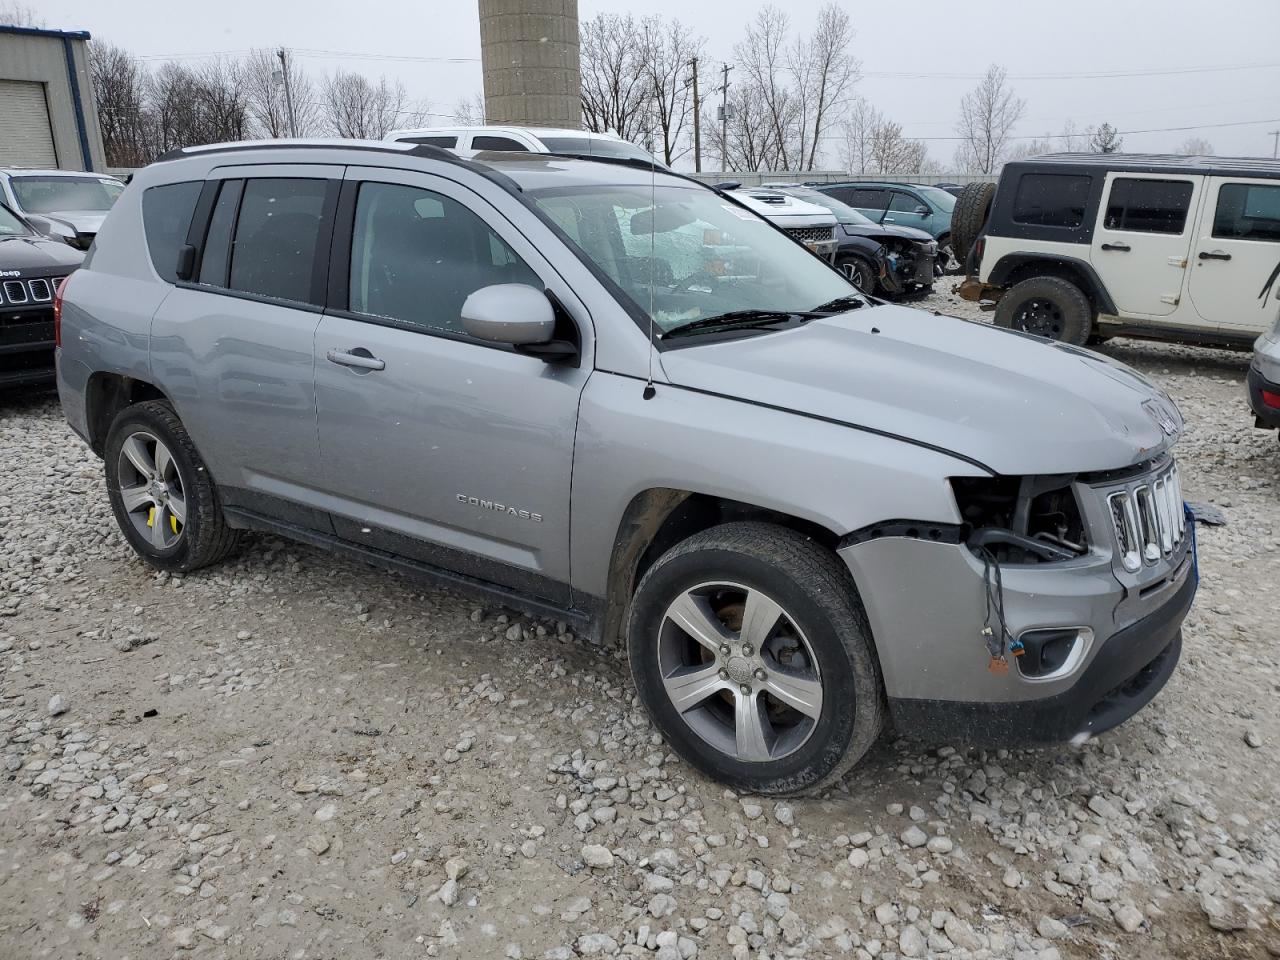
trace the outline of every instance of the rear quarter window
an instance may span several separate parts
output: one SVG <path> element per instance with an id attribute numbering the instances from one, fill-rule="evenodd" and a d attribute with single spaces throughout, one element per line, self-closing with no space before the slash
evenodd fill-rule
<path id="1" fill-rule="evenodd" d="M 1089 175 L 1053 174 L 1023 174 L 1019 181 L 1013 205 L 1012 220 L 1018 224 L 1071 228 L 1079 227 L 1083 222 L 1092 179 Z"/>
<path id="2" fill-rule="evenodd" d="M 168 283 L 176 283 L 179 251 L 185 243 L 196 203 L 203 187 L 203 181 L 189 181 L 147 188 L 142 198 L 143 225 L 150 258 L 157 273 Z"/>

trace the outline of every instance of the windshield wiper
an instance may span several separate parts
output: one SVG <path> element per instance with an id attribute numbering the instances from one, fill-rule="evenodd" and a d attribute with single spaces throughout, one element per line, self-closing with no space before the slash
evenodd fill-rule
<path id="1" fill-rule="evenodd" d="M 822 316 L 866 306 L 867 301 L 859 296 L 848 295 L 831 300 L 814 308 L 809 312 L 816 316 Z"/>
<path id="2" fill-rule="evenodd" d="M 675 328 L 663 334 L 663 339 L 694 334 L 711 330 L 766 328 L 771 324 L 798 319 L 813 319 L 824 315 L 813 311 L 782 311 L 776 310 L 744 309 L 699 319 Z"/>

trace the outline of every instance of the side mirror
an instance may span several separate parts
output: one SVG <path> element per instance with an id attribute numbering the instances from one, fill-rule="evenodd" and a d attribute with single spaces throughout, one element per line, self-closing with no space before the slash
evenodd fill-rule
<path id="1" fill-rule="evenodd" d="M 931 209 L 927 205 L 921 204 L 916 207 L 914 212 L 918 215 L 927 216 L 931 213 Z"/>
<path id="2" fill-rule="evenodd" d="M 553 306 L 543 292 L 525 284 L 496 284 L 479 289 L 469 295 L 462 307 L 461 315 L 465 332 L 478 339 L 517 346 L 526 346 L 549 343 L 552 339 L 556 328 Z"/>

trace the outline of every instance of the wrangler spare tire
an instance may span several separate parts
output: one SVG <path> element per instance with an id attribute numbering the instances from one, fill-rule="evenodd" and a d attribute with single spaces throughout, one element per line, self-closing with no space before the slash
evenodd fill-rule
<path id="1" fill-rule="evenodd" d="M 951 235 L 951 245 L 956 261 L 962 264 L 967 263 L 968 254 L 985 225 L 995 191 L 995 183 L 984 182 L 967 184 L 959 194 L 952 214 Z"/>

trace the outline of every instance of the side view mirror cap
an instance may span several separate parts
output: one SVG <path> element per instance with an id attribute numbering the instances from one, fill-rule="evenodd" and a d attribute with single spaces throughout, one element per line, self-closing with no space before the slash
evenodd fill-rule
<path id="1" fill-rule="evenodd" d="M 526 284 L 497 284 L 481 288 L 468 296 L 462 307 L 461 315 L 465 332 L 478 339 L 517 346 L 526 346 L 549 343 L 553 338 L 555 330 L 554 309 L 544 292 Z"/>

